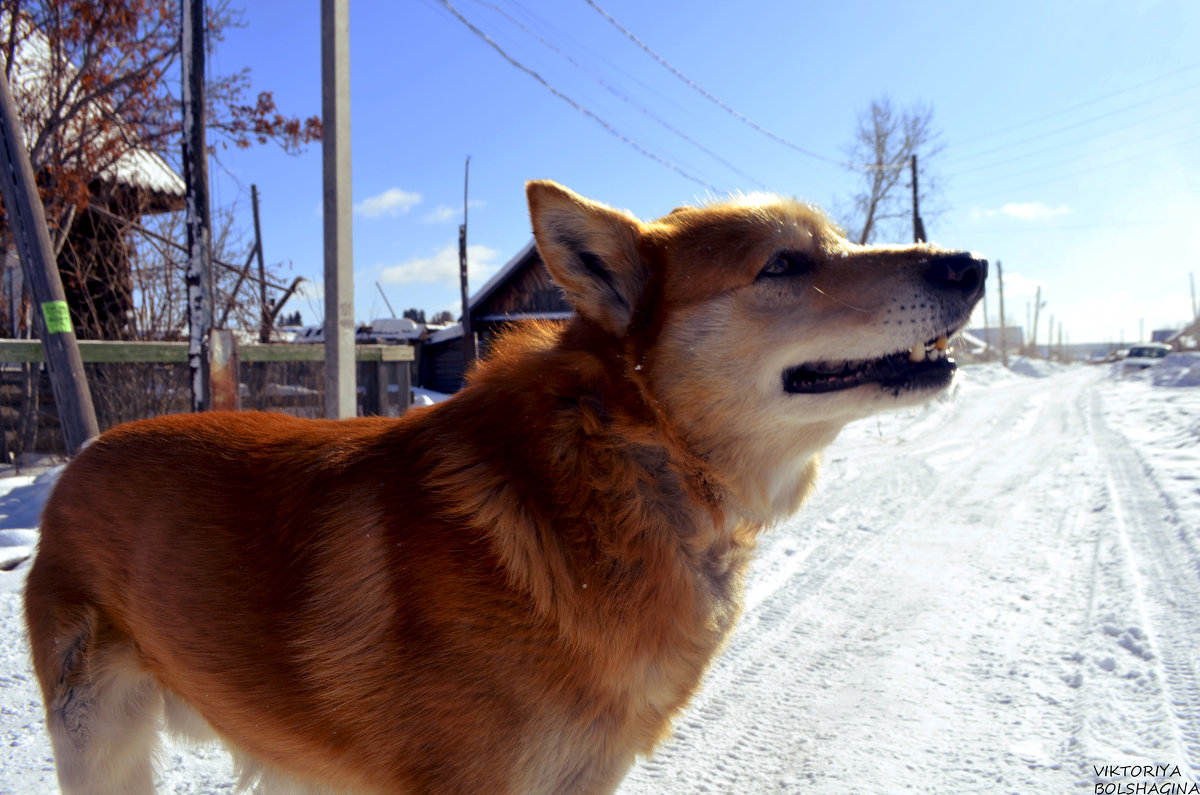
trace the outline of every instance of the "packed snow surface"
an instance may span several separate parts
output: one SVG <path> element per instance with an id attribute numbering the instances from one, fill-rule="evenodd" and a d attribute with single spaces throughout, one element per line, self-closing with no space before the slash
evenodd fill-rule
<path id="1" fill-rule="evenodd" d="M 1052 367 L 1025 361 L 1011 371 L 994 366 L 968 367 L 953 394 L 924 408 L 855 422 L 828 450 L 817 491 L 799 515 L 766 533 L 748 583 L 744 616 L 666 745 L 634 768 L 619 790 L 622 795 L 673 793 L 953 793 L 1200 792 L 1200 391 L 1189 359 L 1123 378 L 1113 367 Z M 58 792 L 21 618 L 20 593 L 27 562 L 0 573 L 0 738 L 8 746 L 0 764 L 0 793 L 30 795 Z M 0 479 L 0 564 L 9 567 L 27 555 L 36 537 L 37 512 L 55 476 L 53 472 Z M 169 746 L 162 757 L 161 793 L 231 792 L 231 762 L 219 748 Z"/>

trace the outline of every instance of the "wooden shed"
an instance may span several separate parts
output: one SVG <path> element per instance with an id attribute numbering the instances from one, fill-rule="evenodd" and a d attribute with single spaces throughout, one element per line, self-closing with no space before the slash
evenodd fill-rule
<path id="1" fill-rule="evenodd" d="M 530 241 L 468 300 L 472 331 L 476 334 L 478 354 L 483 356 L 500 331 L 509 324 L 526 320 L 564 320 L 572 316 L 573 311 L 559 287 L 553 282 L 540 257 L 534 241 Z M 421 345 L 417 379 L 420 386 L 440 392 L 454 392 L 461 388 L 463 382 L 462 329 L 459 325 L 433 335 Z"/>
<path id="2" fill-rule="evenodd" d="M 469 301 L 472 329 L 478 336 L 480 353 L 485 352 L 489 343 L 501 328 L 509 323 L 532 319 L 557 320 L 570 318 L 574 312 L 559 287 L 552 281 L 536 247 L 535 241 L 531 241 L 502 267 Z"/>

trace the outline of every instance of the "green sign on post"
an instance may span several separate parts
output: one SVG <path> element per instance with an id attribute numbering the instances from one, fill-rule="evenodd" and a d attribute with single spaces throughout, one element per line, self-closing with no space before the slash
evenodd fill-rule
<path id="1" fill-rule="evenodd" d="M 66 301 L 50 301 L 42 303 L 42 309 L 45 322 L 45 327 L 47 335 L 59 333 L 72 333 L 73 329 Z"/>

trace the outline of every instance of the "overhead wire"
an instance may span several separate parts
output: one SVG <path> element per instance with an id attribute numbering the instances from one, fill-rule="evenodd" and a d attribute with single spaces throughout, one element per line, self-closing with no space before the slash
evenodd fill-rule
<path id="1" fill-rule="evenodd" d="M 1094 122 L 1140 108 L 1197 88 L 1200 84 L 1191 84 L 1163 95 L 1119 108 L 1094 116 L 1033 136 L 1021 139 L 977 153 L 967 154 L 946 159 L 943 163 L 954 163 L 977 158 L 1029 143 L 1090 124 Z"/>
<path id="2" fill-rule="evenodd" d="M 614 18 L 593 0 L 583 0 L 634 43 L 691 88 L 732 116 L 753 129 L 779 143 L 812 158 L 853 170 L 868 171 L 884 170 L 889 171 L 896 169 L 894 165 L 880 165 L 855 163 L 830 157 L 803 146 L 779 135 L 753 121 L 712 94 L 685 75 Z"/>
<path id="3" fill-rule="evenodd" d="M 1074 177 L 1092 174 L 1099 170 L 1109 168 L 1158 154 L 1163 151 L 1163 147 L 1157 147 L 1152 150 L 1094 165 L 1087 168 L 1070 172 L 1032 183 L 1000 189 L 991 193 L 973 197 L 977 200 L 1042 186 Z M 1165 148 L 1174 148 L 1200 141 L 1200 136 L 1194 136 L 1175 143 Z M 989 181 L 964 188 L 978 187 L 992 184 L 996 181 Z M 1010 176 L 1020 176 L 1031 172 L 1021 172 L 1021 174 Z"/>
<path id="4" fill-rule="evenodd" d="M 554 95 L 591 119 L 607 131 L 644 156 L 665 166 L 686 179 L 704 187 L 710 191 L 718 194 L 724 192 L 714 185 L 684 170 L 674 163 L 648 150 L 618 130 L 611 124 L 554 87 L 539 74 L 511 56 L 485 33 L 466 18 L 447 0 L 436 0 L 439 4 L 449 12 L 475 35 L 483 40 L 505 59 L 508 63 L 533 78 Z"/>
<path id="5" fill-rule="evenodd" d="M 1175 107 L 1156 115 L 1140 117 L 1137 121 L 1117 127 L 1107 129 L 1045 148 L 1017 155 L 1006 159 L 964 169 L 955 169 L 956 176 L 995 168 L 1015 162 L 1062 149 L 1074 146 L 1132 128 L 1138 127 L 1148 122 L 1200 105 L 1200 100 Z M 1159 131 L 1159 135 L 1178 131 L 1174 128 L 1169 130 Z"/>
<path id="6" fill-rule="evenodd" d="M 1096 104 L 1120 95 L 1131 92 L 1190 70 L 1200 68 L 1200 61 L 1174 70 L 1134 85 L 1057 110 L 1004 128 L 987 132 L 973 137 L 972 142 L 976 142 L 1000 135 Z"/>
<path id="7" fill-rule="evenodd" d="M 484 6 L 503 16 L 523 31 L 562 57 L 575 68 L 581 71 L 616 97 L 648 117 L 670 132 L 692 145 L 738 175 L 748 180 L 761 189 L 767 189 L 765 184 L 748 174 L 726 159 L 677 128 L 647 108 L 636 102 L 632 98 L 589 70 L 571 55 L 530 29 L 497 6 L 484 0 L 474 0 L 478 4 Z"/>
<path id="8" fill-rule="evenodd" d="M 554 24 L 530 9 L 518 0 L 505 0 L 506 4 L 512 7 L 533 25 L 555 37 L 568 43 L 573 51 L 585 51 L 617 73 L 656 97 L 661 102 L 672 106 L 680 111 L 684 111 L 684 106 L 670 96 L 644 81 L 586 43 L 572 36 L 570 32 Z"/>

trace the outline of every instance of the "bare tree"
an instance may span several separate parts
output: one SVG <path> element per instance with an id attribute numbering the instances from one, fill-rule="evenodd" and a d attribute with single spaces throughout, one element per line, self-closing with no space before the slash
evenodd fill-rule
<path id="1" fill-rule="evenodd" d="M 0 61 L 13 87 L 51 231 L 59 251 L 59 264 L 76 328 L 81 335 L 116 339 L 131 333 L 126 323 L 133 288 L 127 264 L 131 246 L 110 215 L 130 219 L 182 205 L 181 193 L 168 183 L 179 180 L 166 165 L 179 160 L 181 130 L 178 67 L 180 44 L 178 0 L 0 0 Z M 248 147 L 273 141 L 292 153 L 321 138 L 321 119 L 284 116 L 268 91 L 249 99 L 249 73 L 245 70 L 231 75 L 209 75 L 206 88 L 207 120 L 218 146 Z M 229 7 L 229 0 L 216 0 L 208 7 L 208 47 L 215 47 L 226 29 L 241 25 L 240 14 Z M 88 211 L 96 206 L 107 212 L 103 217 Z"/>
<path id="2" fill-rule="evenodd" d="M 937 214 L 938 208 L 926 205 L 940 190 L 935 174 L 928 173 L 926 163 L 943 148 L 933 124 L 933 112 L 930 107 L 918 104 L 901 110 L 894 109 L 890 97 L 885 95 L 872 101 L 869 108 L 859 115 L 853 144 L 845 150 L 854 171 L 860 175 L 861 188 L 852 198 L 852 210 L 842 223 L 851 237 L 861 244 L 871 243 L 884 235 L 896 234 L 900 219 L 911 219 L 911 194 L 899 189 L 911 184 L 906 180 L 912 154 L 919 154 L 919 198 L 922 216 L 928 218 Z"/>
<path id="3" fill-rule="evenodd" d="M 175 242 L 183 236 L 184 214 L 179 211 L 144 217 L 141 225 L 128 225 L 127 239 L 132 252 L 130 267 L 132 308 L 130 318 L 132 336 L 137 339 L 178 340 L 186 337 L 188 321 L 184 277 L 187 267 L 187 252 Z M 258 292 L 236 267 L 214 267 L 214 316 L 227 318 L 226 326 L 245 330 L 256 330 L 261 321 L 261 307 Z M 237 223 L 238 207 L 234 206 L 213 209 L 212 255 L 215 261 L 223 263 L 244 263 L 254 247 Z M 265 274 L 268 283 L 282 280 L 280 263 L 266 263 Z"/>

